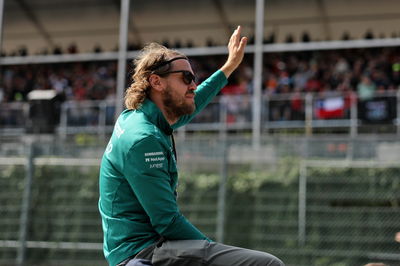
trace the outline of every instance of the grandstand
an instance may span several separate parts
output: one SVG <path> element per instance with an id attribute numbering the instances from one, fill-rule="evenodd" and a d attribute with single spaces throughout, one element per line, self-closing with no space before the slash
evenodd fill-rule
<path id="1" fill-rule="evenodd" d="M 227 52 L 225 45 L 233 28 L 242 24 L 244 34 L 250 38 L 244 61 L 215 100 L 189 124 L 176 132 L 181 171 L 179 199 L 182 212 L 211 238 L 230 244 L 267 251 L 280 257 L 288 265 L 352 266 L 375 262 L 400 265 L 399 243 L 395 241 L 400 210 L 399 186 L 400 132 L 400 33 L 397 27 L 400 21 L 400 2 L 393 0 L 374 1 L 370 0 L 257 0 L 155 1 L 133 0 L 0 0 L 0 214 L 0 265 L 106 265 L 102 252 L 101 221 L 97 211 L 99 162 L 122 105 L 124 89 L 130 81 L 131 63 L 144 43 L 155 41 L 187 53 L 201 82 L 224 62 Z"/>

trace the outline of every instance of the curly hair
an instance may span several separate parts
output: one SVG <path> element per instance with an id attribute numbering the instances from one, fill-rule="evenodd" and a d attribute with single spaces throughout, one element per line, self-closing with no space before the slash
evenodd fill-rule
<path id="1" fill-rule="evenodd" d="M 187 58 L 186 56 L 176 50 L 169 49 L 157 43 L 150 43 L 144 47 L 138 57 L 133 61 L 135 68 L 134 73 L 132 77 L 132 83 L 126 91 L 124 100 L 126 108 L 131 109 L 138 109 L 147 97 L 148 97 L 151 86 L 149 82 L 149 78 L 152 73 L 157 69 L 164 71 L 168 71 L 171 66 L 167 61 L 174 57 L 178 56 Z"/>

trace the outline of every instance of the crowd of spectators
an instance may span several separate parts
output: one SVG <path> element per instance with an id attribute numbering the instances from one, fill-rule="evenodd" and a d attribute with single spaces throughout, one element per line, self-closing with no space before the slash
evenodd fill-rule
<path id="1" fill-rule="evenodd" d="M 372 48 L 370 49 L 356 49 L 325 51 L 319 51 L 295 53 L 275 54 L 269 54 L 265 56 L 265 61 L 264 86 L 267 94 L 299 92 L 350 91 L 357 91 L 360 97 L 364 99 L 370 97 L 374 91 L 396 90 L 400 83 L 400 49 L 396 48 Z"/>
<path id="2" fill-rule="evenodd" d="M 35 90 L 55 90 L 58 95 L 64 100 L 102 100 L 115 95 L 116 79 L 116 62 L 77 62 L 75 63 L 27 65 L 4 66 L 1 71 L 0 94 L 0 102 L 27 101 L 27 96 L 30 91 Z"/>
<path id="3" fill-rule="evenodd" d="M 293 120 L 304 111 L 303 93 L 311 92 L 320 95 L 339 92 L 343 93 L 356 92 L 360 100 L 368 100 L 377 93 L 396 91 L 400 84 L 400 48 L 394 47 L 384 48 L 352 49 L 321 51 L 270 53 L 264 54 L 264 60 L 262 86 L 264 95 L 272 97 L 290 94 L 290 101 L 277 102 L 270 115 L 272 120 Z M 117 64 L 114 60 L 104 62 L 83 62 L 2 66 L 0 73 L 0 102 L 27 101 L 27 94 L 33 90 L 54 90 L 65 100 L 103 100 L 115 97 Z M 253 93 L 253 59 L 252 54 L 247 54 L 239 70 L 234 73 L 226 87 L 222 90 L 221 95 L 244 95 Z M 191 57 L 193 67 L 201 82 L 223 63 L 225 56 L 220 56 Z M 230 103 L 231 108 L 236 109 L 242 98 L 237 98 Z M 77 47 L 71 46 L 69 52 L 73 53 L 77 52 Z M 132 65 L 128 63 L 128 76 L 132 71 Z"/>
<path id="4" fill-rule="evenodd" d="M 305 111 L 304 104 L 306 93 L 312 93 L 314 97 L 323 99 L 337 95 L 341 95 L 340 103 L 343 109 L 336 116 L 343 117 L 345 113 L 349 116 L 351 101 L 365 102 L 372 99 L 378 95 L 393 95 L 400 87 L 400 49 L 396 47 L 389 48 L 349 49 L 338 50 L 280 53 L 269 53 L 264 55 L 264 62 L 262 80 L 263 94 L 269 97 L 269 119 L 273 121 L 284 120 L 304 120 Z M 233 76 L 228 85 L 222 90 L 222 94 L 239 95 L 252 94 L 253 84 L 252 56 L 248 55 L 241 67 Z M 240 99 L 231 98 L 231 110 L 237 109 L 240 104 Z"/>
<path id="5" fill-rule="evenodd" d="M 297 53 L 275 54 L 270 54 L 265 56 L 265 66 L 263 78 L 264 78 L 263 86 L 265 94 L 272 96 L 286 94 L 291 94 L 291 101 L 281 102 L 276 110 L 271 110 L 273 120 L 294 120 L 296 115 L 304 116 L 304 108 L 299 100 L 301 94 L 310 92 L 319 97 L 323 98 L 340 93 L 343 97 L 343 109 L 349 109 L 351 98 L 356 95 L 358 101 L 361 102 L 370 100 L 378 94 L 386 95 L 397 90 L 400 84 L 400 50 L 397 48 L 376 48 L 372 49 L 355 49 L 328 51 L 318 51 Z"/>

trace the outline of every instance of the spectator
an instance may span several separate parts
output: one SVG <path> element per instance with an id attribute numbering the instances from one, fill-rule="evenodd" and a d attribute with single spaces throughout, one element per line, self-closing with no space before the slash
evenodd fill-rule
<path id="1" fill-rule="evenodd" d="M 309 69 L 307 63 L 303 61 L 302 60 L 299 64 L 297 72 L 293 75 L 293 86 L 302 90 L 305 89 L 306 86 L 308 81 L 312 75 L 312 73 Z"/>
<path id="2" fill-rule="evenodd" d="M 335 65 L 334 72 L 335 73 L 339 74 L 343 74 L 349 71 L 349 64 L 347 60 L 343 57 L 340 57 L 336 63 Z"/>
<path id="3" fill-rule="evenodd" d="M 351 39 L 350 35 L 347 31 L 345 32 L 344 32 L 341 39 L 345 41 L 350 40 Z"/>
<path id="4" fill-rule="evenodd" d="M 277 91 L 278 86 L 278 82 L 276 77 L 275 74 L 271 73 L 269 73 L 266 80 L 265 85 L 266 91 L 265 89 L 266 94 L 270 96 L 275 94 L 278 93 L 278 89 Z"/>
<path id="5" fill-rule="evenodd" d="M 374 39 L 374 36 L 371 30 L 369 28 L 365 34 L 364 38 L 367 39 Z"/>
<path id="6" fill-rule="evenodd" d="M 75 43 L 71 43 L 68 47 L 67 49 L 67 53 L 71 54 L 75 54 L 78 53 L 78 49 L 76 44 Z"/>
<path id="7" fill-rule="evenodd" d="M 21 56 L 26 56 L 28 55 L 28 51 L 26 47 L 27 46 L 21 46 L 18 50 L 18 55 Z"/>
<path id="8" fill-rule="evenodd" d="M 302 89 L 297 87 L 295 87 L 294 92 L 291 97 L 290 102 L 290 108 L 291 116 L 291 120 L 304 120 L 305 118 L 305 112 L 304 101 L 302 97 Z"/>
<path id="9" fill-rule="evenodd" d="M 103 51 L 100 45 L 98 44 L 96 44 L 93 49 L 93 52 L 96 53 L 101 53 Z"/>
<path id="10" fill-rule="evenodd" d="M 286 36 L 285 43 L 293 43 L 294 42 L 294 38 L 292 34 L 289 34 Z"/>
<path id="11" fill-rule="evenodd" d="M 57 46 L 54 47 L 53 52 L 54 55 L 60 55 L 64 52 L 62 52 L 62 48 L 61 47 L 57 45 Z"/>
<path id="12" fill-rule="evenodd" d="M 302 37 L 302 42 L 310 42 L 311 40 L 311 39 L 308 32 L 303 32 Z"/>
<path id="13" fill-rule="evenodd" d="M 360 82 L 357 86 L 357 90 L 359 99 L 363 101 L 366 100 L 368 100 L 372 98 L 374 94 L 376 89 L 376 85 L 373 83 L 368 75 L 363 75 L 363 76 Z"/>
<path id="14" fill-rule="evenodd" d="M 275 43 L 275 34 L 273 31 L 265 41 L 264 39 L 264 43 L 271 44 Z"/>

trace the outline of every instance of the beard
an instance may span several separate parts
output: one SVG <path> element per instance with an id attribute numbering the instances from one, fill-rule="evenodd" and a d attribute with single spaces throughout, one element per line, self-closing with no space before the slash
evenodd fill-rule
<path id="1" fill-rule="evenodd" d="M 178 95 L 175 93 L 173 93 L 173 89 L 169 87 L 167 89 L 163 91 L 163 102 L 165 109 L 169 116 L 176 117 L 174 118 L 179 118 L 184 115 L 191 114 L 195 111 L 195 104 L 193 103 L 188 103 L 186 97 L 185 99 L 186 94 L 194 93 L 189 91 L 183 96 Z"/>

